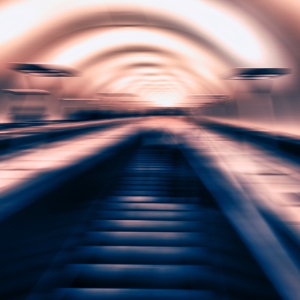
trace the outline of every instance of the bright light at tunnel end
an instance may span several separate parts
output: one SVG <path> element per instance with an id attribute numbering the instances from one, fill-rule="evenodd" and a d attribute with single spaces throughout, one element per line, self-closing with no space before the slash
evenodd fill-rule
<path id="1" fill-rule="evenodd" d="M 153 104 L 158 106 L 165 107 L 171 107 L 178 106 L 182 98 L 182 96 L 177 94 L 163 92 L 159 93 L 160 92 L 156 92 L 155 93 L 151 93 L 151 94 L 146 96 L 147 100 L 151 101 Z"/>

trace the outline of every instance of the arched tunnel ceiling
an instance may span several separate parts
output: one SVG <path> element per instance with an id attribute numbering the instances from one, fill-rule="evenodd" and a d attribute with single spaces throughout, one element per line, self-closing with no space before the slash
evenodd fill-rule
<path id="1" fill-rule="evenodd" d="M 259 19 L 255 19 L 255 9 L 264 8 L 262 0 L 251 1 L 253 10 L 246 9 L 241 0 L 229 1 L 186 0 L 183 5 L 180 1 L 162 0 L 158 1 L 142 0 L 119 1 L 115 0 L 54 0 L 41 2 L 37 0 L 3 1 L 0 6 L 0 39 L 2 46 L 0 57 L 2 88 L 6 88 L 7 82 L 14 86 L 22 86 L 21 77 L 6 69 L 6 62 L 40 62 L 67 65 L 82 71 L 82 77 L 64 80 L 64 93 L 68 96 L 92 97 L 98 92 L 118 92 L 139 93 L 142 99 L 148 100 L 147 95 L 151 94 L 170 95 L 170 89 L 176 94 L 176 103 L 185 101 L 189 94 L 229 94 L 231 87 L 221 77 L 233 67 L 292 67 L 294 62 L 288 45 L 280 43 L 282 34 L 276 35 Z M 270 18 L 275 18 L 273 13 L 265 13 Z M 281 6 L 280 1 L 273 1 L 275 5 Z"/>
<path id="2" fill-rule="evenodd" d="M 283 43 L 288 50 L 288 51 L 292 52 L 292 55 L 298 58 L 300 55 L 299 49 L 300 41 L 299 22 L 300 10 L 300 2 L 297 0 L 289 0 L 285 1 L 277 0 L 254 0 L 250 1 L 236 0 L 229 1 L 239 6 L 250 14 L 277 37 L 282 45 Z"/>

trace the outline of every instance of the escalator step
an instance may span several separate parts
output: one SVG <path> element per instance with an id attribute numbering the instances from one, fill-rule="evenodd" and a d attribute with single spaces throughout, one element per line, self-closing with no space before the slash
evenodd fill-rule
<path id="1" fill-rule="evenodd" d="M 61 289 L 57 290 L 56 295 L 51 299 L 72 300 L 99 300 L 97 299 L 106 300 L 172 300 L 214 300 L 216 299 L 212 291 L 200 290 L 191 290 L 169 289 L 118 289 L 114 288 L 110 289 L 88 288 L 70 288 L 66 289 Z"/>
<path id="2" fill-rule="evenodd" d="M 106 203 L 101 203 L 99 208 L 107 210 L 144 210 L 148 211 L 155 210 L 162 211 L 160 210 L 167 211 L 195 211 L 199 209 L 199 206 L 194 204 L 183 204 L 161 203 L 143 203 L 121 202 L 117 203 L 111 202 L 104 202 Z"/>
<path id="3" fill-rule="evenodd" d="M 185 246 L 196 247 L 203 246 L 209 244 L 209 237 L 207 234 L 195 232 L 128 232 L 94 232 L 90 231 L 92 232 L 87 232 L 85 236 L 82 240 L 82 245 L 105 245 L 128 246 Z"/>
<path id="4" fill-rule="evenodd" d="M 118 264 L 159 264 L 194 265 L 204 265 L 210 263 L 212 258 L 209 252 L 209 249 L 204 247 L 162 247 L 124 246 L 82 246 L 77 249 L 73 259 L 74 263 L 104 264 L 102 263 L 111 264 L 115 263 Z"/>
<path id="5" fill-rule="evenodd" d="M 72 287 L 89 288 L 143 288 L 166 289 L 210 289 L 213 285 L 213 273 L 211 267 L 207 266 L 189 265 L 150 265 L 108 264 L 71 264 L 67 266 L 67 273 L 70 272 L 71 276 L 77 274 L 72 284 Z"/>
<path id="6" fill-rule="evenodd" d="M 205 212 L 200 210 L 196 211 L 166 211 L 158 210 L 154 211 L 140 210 L 139 211 L 135 210 L 103 210 L 96 213 L 96 218 L 99 220 L 155 220 L 159 221 L 160 220 L 164 221 L 171 220 L 197 220 L 201 219 L 204 221 L 207 219 L 209 214 L 205 214 Z"/>
<path id="7" fill-rule="evenodd" d="M 97 220 L 90 223 L 90 231 L 129 231 L 152 232 L 201 232 L 205 231 L 205 224 L 200 221 L 168 221 L 146 220 Z"/>

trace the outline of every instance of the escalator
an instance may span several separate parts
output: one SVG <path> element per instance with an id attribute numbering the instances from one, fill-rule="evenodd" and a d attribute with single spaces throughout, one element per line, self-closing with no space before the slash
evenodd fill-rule
<path id="1" fill-rule="evenodd" d="M 63 246 L 49 264 L 26 298 L 27 300 L 44 299 L 76 300 L 81 299 L 102 299 L 106 300 L 119 299 L 233 299 L 281 299 L 252 256 L 226 219 L 210 194 L 198 178 L 176 147 L 168 145 L 151 143 L 138 147 L 122 170 L 116 175 L 112 186 L 105 194 L 101 193 L 90 202 L 78 225 L 72 231 Z M 99 178 L 98 186 L 102 184 Z"/>
<path id="2" fill-rule="evenodd" d="M 147 146 L 138 150 L 121 173 L 109 194 L 103 199 L 96 199 L 85 223 L 74 235 L 40 285 L 35 291 L 37 299 L 45 298 L 47 294 L 50 299 L 278 299 L 278 296 L 256 263 L 224 217 L 207 191 L 176 149 L 164 146 Z"/>

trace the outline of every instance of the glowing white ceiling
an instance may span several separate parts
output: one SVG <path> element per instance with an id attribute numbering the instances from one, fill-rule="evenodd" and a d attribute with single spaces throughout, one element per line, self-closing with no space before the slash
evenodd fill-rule
<path id="1" fill-rule="evenodd" d="M 0 65 L 5 73 L 5 63 L 13 61 L 52 63 L 66 65 L 81 70 L 82 78 L 65 81 L 65 91 L 69 96 L 92 97 L 98 92 L 119 92 L 138 93 L 143 100 L 163 105 L 176 105 L 184 102 L 188 94 L 220 94 L 228 92 L 228 86 L 221 78 L 231 67 L 289 67 L 286 53 L 278 44 L 275 38 L 246 12 L 223 1 L 187 0 L 182 1 L 166 0 L 130 0 L 126 1 L 108 0 L 53 0 L 49 1 L 31 0 L 22 1 L 4 1 L 0 7 L 0 41 L 2 45 L 0 57 Z"/>

